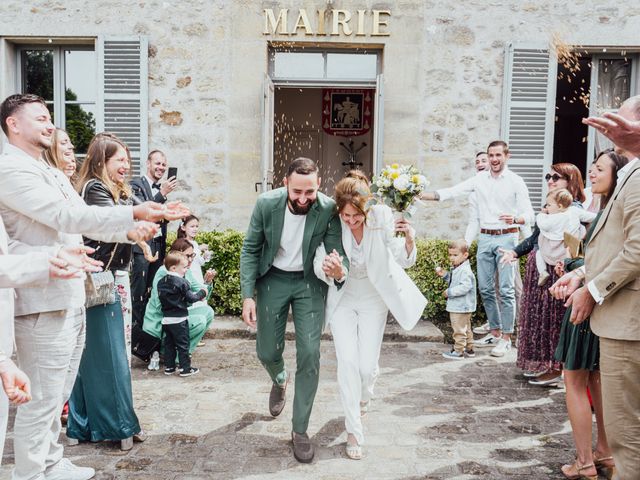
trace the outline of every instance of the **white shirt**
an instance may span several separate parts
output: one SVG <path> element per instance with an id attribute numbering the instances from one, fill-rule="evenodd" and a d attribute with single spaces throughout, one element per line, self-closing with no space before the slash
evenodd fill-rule
<path id="1" fill-rule="evenodd" d="M 353 234 L 351 235 L 352 241 L 349 270 L 349 278 L 359 279 L 363 279 L 368 277 L 365 254 L 363 246 L 364 246 L 364 236 L 366 231 L 365 227 L 360 244 L 358 244 Z"/>
<path id="2" fill-rule="evenodd" d="M 202 254 L 198 244 L 195 240 L 188 240 L 193 247 L 194 252 L 195 256 L 190 267 L 190 271 L 197 282 L 201 284 L 205 284 L 202 268 L 207 261 Z"/>
<path id="3" fill-rule="evenodd" d="M 540 230 L 540 235 L 542 235 L 550 240 L 559 241 L 564 241 L 564 231 L 576 236 L 579 234 L 581 223 L 589 223 L 593 221 L 597 214 L 575 206 L 571 206 L 564 211 L 551 214 L 539 213 L 536 218 L 536 223 Z"/>
<path id="4" fill-rule="evenodd" d="M 153 184 L 157 183 L 152 179 L 149 176 L 145 175 L 145 178 L 149 184 L 150 187 L 153 195 L 154 196 L 161 190 Z"/>
<path id="5" fill-rule="evenodd" d="M 498 177 L 493 177 L 489 171 L 480 172 L 473 177 L 449 188 L 443 189 L 437 191 L 441 201 L 469 194 L 475 192 L 479 222 L 479 227 L 485 229 L 500 229 L 511 228 L 515 226 L 499 220 L 499 215 L 508 214 L 524 218 L 526 224 L 532 223 L 534 219 L 534 214 L 529 197 L 527 186 L 522 178 L 505 167 Z"/>
<path id="6" fill-rule="evenodd" d="M 288 206 L 285 206 L 285 215 L 282 233 L 280 241 L 280 246 L 272 265 L 281 270 L 288 271 L 303 271 L 302 243 L 303 241 L 304 231 L 307 215 L 294 215 L 290 210 Z"/>

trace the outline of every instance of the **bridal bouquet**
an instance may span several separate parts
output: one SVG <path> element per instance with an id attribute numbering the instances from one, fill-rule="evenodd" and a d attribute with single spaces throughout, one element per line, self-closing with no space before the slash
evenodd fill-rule
<path id="1" fill-rule="evenodd" d="M 383 168 L 379 175 L 373 177 L 371 188 L 375 202 L 384 204 L 388 206 L 395 212 L 398 217 L 410 218 L 415 209 L 414 203 L 419 194 L 425 190 L 429 183 L 426 177 L 420 173 L 416 167 L 412 165 L 401 165 L 394 163 Z"/>

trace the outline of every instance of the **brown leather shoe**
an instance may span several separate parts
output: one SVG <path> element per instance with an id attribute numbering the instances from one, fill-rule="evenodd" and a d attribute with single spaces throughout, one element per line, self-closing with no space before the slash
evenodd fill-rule
<path id="1" fill-rule="evenodd" d="M 304 463 L 309 463 L 313 460 L 314 454 L 314 449 L 313 445 L 311 441 L 306 433 L 302 434 L 292 432 L 293 451 L 295 459 L 299 462 Z"/>
<path id="2" fill-rule="evenodd" d="M 269 398 L 269 411 L 272 416 L 277 417 L 281 413 L 284 408 L 286 401 L 286 391 L 289 379 L 289 375 L 287 373 L 287 377 L 283 387 L 275 383 L 273 383 Z"/>

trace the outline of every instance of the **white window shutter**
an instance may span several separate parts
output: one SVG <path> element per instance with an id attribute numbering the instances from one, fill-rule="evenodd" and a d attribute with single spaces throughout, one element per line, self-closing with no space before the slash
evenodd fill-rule
<path id="1" fill-rule="evenodd" d="M 140 175 L 141 159 L 145 159 L 148 151 L 148 42 L 146 37 L 138 36 L 116 37 L 98 37 L 97 47 L 98 57 L 98 75 L 99 87 L 97 132 L 112 132 L 128 144 L 132 157 L 132 176 Z"/>
<path id="2" fill-rule="evenodd" d="M 539 210 L 546 194 L 546 183 L 543 176 L 552 163 L 553 153 L 553 137 L 555 125 L 555 103 L 557 64 L 555 53 L 550 51 L 548 46 L 524 46 L 509 44 L 507 48 L 505 61 L 503 107 L 501 130 L 503 139 L 509 144 L 511 156 L 508 167 L 524 179 L 528 187 L 532 204 L 535 211 Z"/>

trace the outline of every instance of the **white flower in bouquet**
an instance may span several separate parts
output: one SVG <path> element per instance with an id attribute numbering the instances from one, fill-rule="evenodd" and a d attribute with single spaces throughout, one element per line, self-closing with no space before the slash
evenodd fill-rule
<path id="1" fill-rule="evenodd" d="M 393 185 L 395 189 L 401 192 L 405 192 L 410 189 L 409 188 L 411 183 L 409 176 L 405 174 L 401 174 L 393 181 Z"/>

